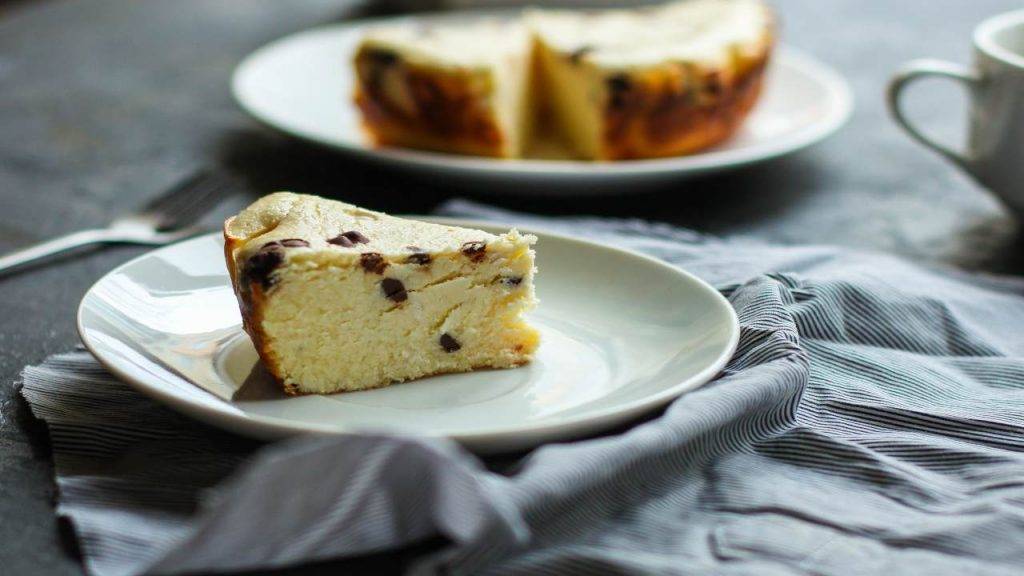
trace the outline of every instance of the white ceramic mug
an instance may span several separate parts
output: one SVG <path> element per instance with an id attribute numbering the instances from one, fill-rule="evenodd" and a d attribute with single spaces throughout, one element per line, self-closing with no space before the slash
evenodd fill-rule
<path id="1" fill-rule="evenodd" d="M 975 29 L 973 37 L 975 64 L 971 67 L 935 60 L 918 60 L 907 63 L 894 75 L 888 87 L 887 98 L 890 111 L 898 123 L 911 137 L 948 158 L 1001 198 L 1008 206 L 1019 214 L 1024 214 L 1024 9 L 995 16 L 984 21 Z M 970 115 L 969 140 L 963 152 L 957 151 L 928 138 L 907 121 L 900 105 L 900 96 L 905 85 L 922 77 L 943 77 L 962 82 L 970 93 Z"/>

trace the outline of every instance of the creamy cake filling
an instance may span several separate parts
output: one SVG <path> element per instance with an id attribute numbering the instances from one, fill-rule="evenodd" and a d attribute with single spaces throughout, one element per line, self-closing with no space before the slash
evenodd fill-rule
<path id="1" fill-rule="evenodd" d="M 344 374 L 346 390 L 364 389 L 436 373 L 468 370 L 478 366 L 509 367 L 523 363 L 525 348 L 535 340 L 532 330 L 519 318 L 532 302 L 522 278 L 532 276 L 532 264 L 525 258 L 498 257 L 481 264 L 469 263 L 465 257 L 440 257 L 425 265 L 414 263 L 359 268 L 295 264 L 278 273 L 278 284 L 262 313 L 262 324 L 268 346 L 285 377 L 285 386 L 296 385 L 304 392 L 333 392 L 336 375 Z"/>

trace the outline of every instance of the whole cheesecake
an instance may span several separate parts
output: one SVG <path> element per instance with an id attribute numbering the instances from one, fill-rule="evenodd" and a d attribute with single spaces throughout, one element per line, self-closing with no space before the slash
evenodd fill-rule
<path id="1" fill-rule="evenodd" d="M 246 330 L 266 368 L 288 394 L 328 393 L 373 388 L 434 374 L 518 366 L 529 361 L 539 342 L 539 333 L 522 319 L 521 314 L 535 306 L 533 236 L 524 236 L 513 230 L 501 235 L 452 226 L 402 219 L 319 197 L 284 192 L 267 195 L 224 223 L 225 257 Z"/>
<path id="2" fill-rule="evenodd" d="M 736 132 L 759 97 L 764 73 L 774 42 L 773 17 L 761 0 L 688 0 L 649 7 L 614 10 L 531 10 L 523 16 L 502 22 L 487 19 L 455 25 L 431 26 L 413 22 L 370 28 L 355 54 L 356 98 L 366 130 L 375 143 L 460 153 L 514 158 L 523 156 L 537 138 L 557 139 L 576 159 L 615 160 L 671 156 L 692 153 L 724 141 Z"/>

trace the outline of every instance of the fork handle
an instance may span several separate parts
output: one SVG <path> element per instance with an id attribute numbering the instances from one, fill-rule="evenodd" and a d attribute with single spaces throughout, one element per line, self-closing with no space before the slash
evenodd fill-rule
<path id="1" fill-rule="evenodd" d="M 123 240 L 119 235 L 113 234 L 110 230 L 100 229 L 90 229 L 76 232 L 20 249 L 0 257 L 0 276 L 25 264 L 80 247 L 100 243 L 113 242 Z"/>

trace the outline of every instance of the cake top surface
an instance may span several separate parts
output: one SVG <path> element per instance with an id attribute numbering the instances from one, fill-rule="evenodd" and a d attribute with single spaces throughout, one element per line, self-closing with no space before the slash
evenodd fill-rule
<path id="1" fill-rule="evenodd" d="M 759 0 L 688 0 L 643 8 L 593 11 L 532 11 L 527 18 L 530 26 L 547 44 L 560 51 L 579 54 L 579 58 L 603 66 L 621 68 L 652 66 L 662 64 L 666 61 L 679 61 L 711 66 L 727 63 L 734 53 L 757 52 L 770 40 L 772 17 L 766 6 Z"/>
<path id="2" fill-rule="evenodd" d="M 278 192 L 262 197 L 225 224 L 225 235 L 241 243 L 240 250 L 243 255 L 257 251 L 269 242 L 280 242 L 283 246 L 328 251 L 334 254 L 375 252 L 385 256 L 408 255 L 414 253 L 435 253 L 459 251 L 467 242 L 494 242 L 498 237 L 484 231 L 406 219 L 364 209 L 354 205 L 315 196 L 283 192 Z"/>
<path id="3" fill-rule="evenodd" d="M 438 24 L 412 20 L 405 22 L 379 25 L 368 27 L 363 37 L 363 46 L 393 50 L 409 61 L 444 67 L 485 67 L 500 63 L 504 58 L 525 56 L 529 46 L 529 35 L 522 23 L 516 20 L 493 18 L 474 18 L 471 22 Z"/>

